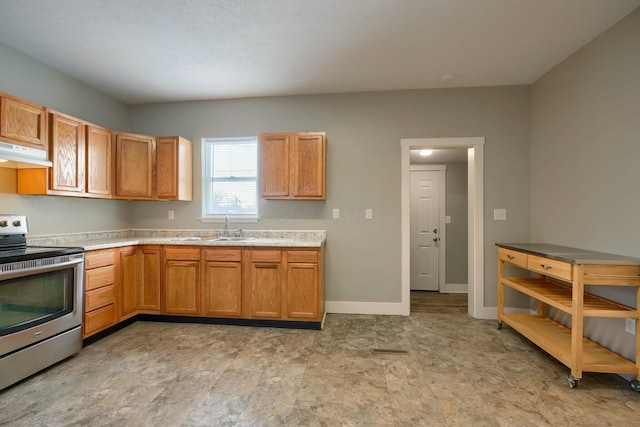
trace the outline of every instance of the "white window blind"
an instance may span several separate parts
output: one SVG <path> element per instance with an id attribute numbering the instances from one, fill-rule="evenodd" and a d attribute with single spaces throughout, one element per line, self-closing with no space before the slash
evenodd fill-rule
<path id="1" fill-rule="evenodd" d="M 227 215 L 234 217 L 257 218 L 258 214 L 257 179 L 257 137 L 248 138 L 208 138 L 203 140 L 203 217 L 215 218 Z"/>

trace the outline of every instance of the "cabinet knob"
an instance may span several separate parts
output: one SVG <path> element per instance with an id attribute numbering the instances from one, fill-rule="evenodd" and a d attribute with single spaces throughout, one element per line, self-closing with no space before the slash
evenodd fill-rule
<path id="1" fill-rule="evenodd" d="M 8 222 L 5 220 L 1 220 L 0 223 L 0 227 L 6 227 L 8 226 Z"/>
<path id="2" fill-rule="evenodd" d="M 509 255 L 507 255 L 507 257 L 510 261 L 511 260 L 515 259 L 515 256 Z"/>
<path id="3" fill-rule="evenodd" d="M 539 265 L 545 270 L 548 270 L 552 268 L 552 266 L 544 264 Z"/>

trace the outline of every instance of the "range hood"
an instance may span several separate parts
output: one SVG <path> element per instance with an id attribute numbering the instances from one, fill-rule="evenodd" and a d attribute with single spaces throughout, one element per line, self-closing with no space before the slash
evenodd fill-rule
<path id="1" fill-rule="evenodd" d="M 51 167 L 53 163 L 47 160 L 47 151 L 13 144 L 0 141 L 0 167 L 18 169 Z"/>

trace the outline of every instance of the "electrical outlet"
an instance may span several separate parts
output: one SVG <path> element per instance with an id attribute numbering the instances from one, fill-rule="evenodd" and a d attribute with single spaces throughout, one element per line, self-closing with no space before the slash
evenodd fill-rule
<path id="1" fill-rule="evenodd" d="M 636 329 L 636 319 L 628 318 L 626 319 L 625 320 L 625 331 L 630 334 L 635 335 Z"/>
<path id="2" fill-rule="evenodd" d="M 506 209 L 494 209 L 494 220 L 506 220 Z"/>
<path id="3" fill-rule="evenodd" d="M 366 210 L 365 208 L 365 219 L 372 219 L 373 217 L 373 210 L 371 208 L 367 208 Z"/>
<path id="4" fill-rule="evenodd" d="M 333 211 L 333 219 L 339 219 L 340 217 L 340 210 L 338 208 L 334 208 Z"/>
<path id="5" fill-rule="evenodd" d="M 168 219 L 173 220 L 175 217 L 174 210 L 169 210 L 168 213 Z"/>

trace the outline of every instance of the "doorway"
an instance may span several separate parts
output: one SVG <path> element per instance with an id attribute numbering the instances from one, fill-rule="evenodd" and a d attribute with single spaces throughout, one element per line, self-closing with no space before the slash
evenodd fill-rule
<path id="1" fill-rule="evenodd" d="M 464 137 L 462 138 L 423 138 L 401 139 L 401 146 L 401 259 L 402 293 L 401 297 L 402 313 L 406 315 L 410 315 L 410 243 L 411 239 L 410 220 L 410 150 L 422 148 L 463 148 L 467 150 L 468 168 L 468 314 L 476 318 L 483 318 L 484 304 L 484 265 L 483 248 L 484 244 L 483 227 L 483 159 L 484 137 Z"/>

